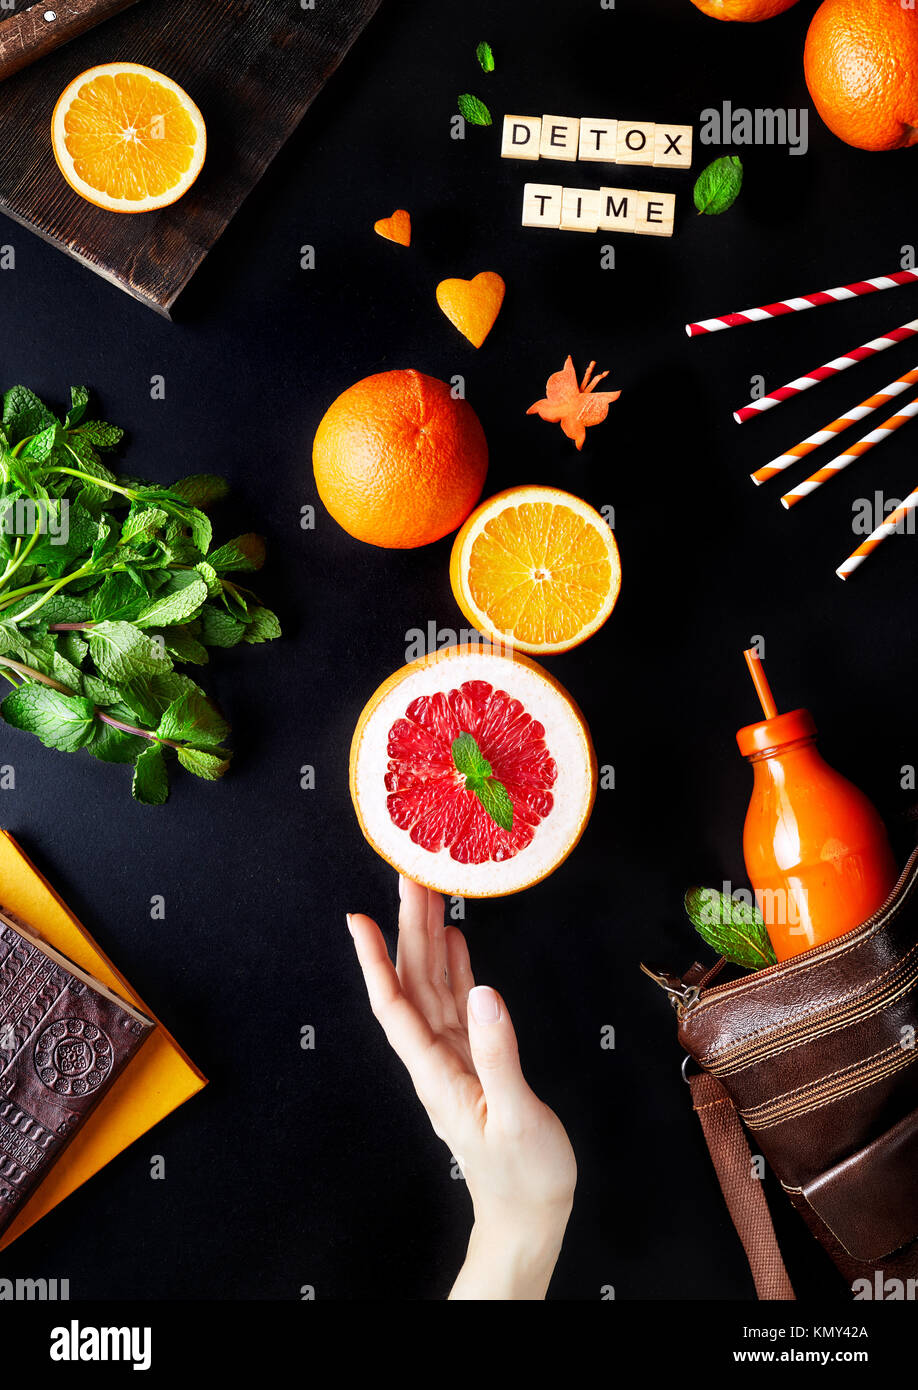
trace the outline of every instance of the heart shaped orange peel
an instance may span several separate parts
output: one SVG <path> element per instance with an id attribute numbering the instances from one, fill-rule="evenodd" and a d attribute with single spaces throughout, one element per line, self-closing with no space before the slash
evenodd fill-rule
<path id="1" fill-rule="evenodd" d="M 470 280 L 454 278 L 444 280 L 437 286 L 436 293 L 437 302 L 442 311 L 460 332 L 477 348 L 481 346 L 494 324 L 501 308 L 505 293 L 505 282 L 499 274 L 489 271 L 480 273 Z"/>
<path id="2" fill-rule="evenodd" d="M 411 236 L 411 220 L 409 212 L 404 209 L 397 209 L 388 217 L 379 220 L 374 223 L 374 231 L 384 238 L 406 247 L 410 246 Z"/>

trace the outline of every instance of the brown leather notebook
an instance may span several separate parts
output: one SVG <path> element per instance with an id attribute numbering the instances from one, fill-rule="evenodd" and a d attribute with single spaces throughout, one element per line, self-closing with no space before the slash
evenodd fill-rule
<path id="1" fill-rule="evenodd" d="M 156 1026 L 151 1020 L 34 935 L 10 914 L 0 911 L 0 1233 L 6 1228 L 124 1067 Z"/>

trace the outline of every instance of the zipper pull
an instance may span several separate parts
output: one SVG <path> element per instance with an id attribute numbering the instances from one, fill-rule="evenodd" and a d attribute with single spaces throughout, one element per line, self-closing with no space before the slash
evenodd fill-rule
<path id="1" fill-rule="evenodd" d="M 684 978 L 667 971 L 655 971 L 641 961 L 640 969 L 666 993 L 680 1020 L 699 1000 L 701 989 L 699 984 L 688 984 Z M 700 967 L 693 966 L 686 974 L 688 978 L 692 977 Z"/>

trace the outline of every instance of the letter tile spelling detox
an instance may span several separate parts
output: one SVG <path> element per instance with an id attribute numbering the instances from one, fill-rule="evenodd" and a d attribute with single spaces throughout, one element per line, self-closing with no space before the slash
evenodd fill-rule
<path id="1" fill-rule="evenodd" d="M 532 160 L 541 158 L 565 161 L 605 162 L 679 169 L 689 169 L 692 161 L 693 127 L 685 125 L 586 117 L 505 115 L 502 134 L 501 157 Z"/>

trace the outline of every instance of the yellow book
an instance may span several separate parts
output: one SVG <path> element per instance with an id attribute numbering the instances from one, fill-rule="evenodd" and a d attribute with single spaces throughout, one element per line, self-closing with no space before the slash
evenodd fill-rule
<path id="1" fill-rule="evenodd" d="M 0 1239 L 1 1251 L 155 1124 L 204 1087 L 206 1080 L 158 1020 L 156 1029 L 114 1083 Z M 0 906 L 25 922 L 37 936 L 154 1020 L 155 1015 L 121 975 L 8 832 L 0 830 Z"/>

